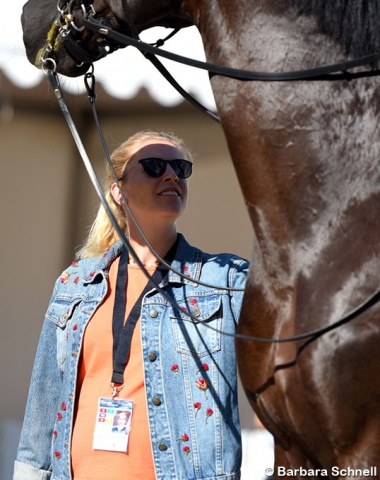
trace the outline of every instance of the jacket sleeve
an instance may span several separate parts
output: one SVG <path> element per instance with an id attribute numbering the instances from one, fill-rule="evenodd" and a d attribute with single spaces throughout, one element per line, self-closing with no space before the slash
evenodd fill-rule
<path id="1" fill-rule="evenodd" d="M 32 374 L 24 420 L 15 465 L 14 480 L 47 480 L 51 478 L 51 457 L 53 432 L 57 414 L 57 406 L 62 374 L 58 366 L 57 354 L 56 325 L 45 317 L 45 319 L 39 341 Z M 51 300 L 51 302 L 58 287 L 58 280 Z"/>

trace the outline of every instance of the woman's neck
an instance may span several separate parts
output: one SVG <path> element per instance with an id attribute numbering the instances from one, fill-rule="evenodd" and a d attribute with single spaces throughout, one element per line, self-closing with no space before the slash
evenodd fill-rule
<path id="1" fill-rule="evenodd" d="M 167 253 L 176 241 L 177 235 L 175 224 L 171 229 L 157 228 L 148 229 L 143 230 L 145 236 L 150 244 L 160 257 L 163 258 Z M 146 243 L 142 238 L 140 234 L 133 226 L 130 230 L 130 234 L 129 239 L 131 246 L 136 253 L 140 261 L 147 266 L 153 265 L 158 261 L 156 256 L 152 253 Z"/>

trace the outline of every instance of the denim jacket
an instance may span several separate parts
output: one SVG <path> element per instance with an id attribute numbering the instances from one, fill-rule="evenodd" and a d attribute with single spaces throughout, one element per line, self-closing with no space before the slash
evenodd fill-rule
<path id="1" fill-rule="evenodd" d="M 180 235 L 177 254 L 171 266 L 187 275 L 185 279 L 170 271 L 160 285 L 178 305 L 178 309 L 153 288 L 144 297 L 141 309 L 141 331 L 146 391 L 153 457 L 157 480 L 201 479 L 240 480 L 241 444 L 237 396 L 237 378 L 234 339 L 233 335 L 240 312 L 243 292 L 229 291 L 223 287 L 244 288 L 248 266 L 248 261 L 229 254 L 208 255 L 192 246 Z M 117 242 L 101 257 L 74 262 L 57 280 L 45 319 L 37 351 L 14 473 L 14 480 L 71 480 L 70 448 L 78 366 L 85 327 L 107 294 L 109 266 L 124 248 L 122 242 Z M 193 279 L 220 286 L 220 289 L 196 284 Z M 190 311 L 197 319 L 197 324 L 185 314 Z M 202 405 L 199 413 L 195 405 L 199 401 Z M 178 441 L 185 432 L 188 438 Z"/>

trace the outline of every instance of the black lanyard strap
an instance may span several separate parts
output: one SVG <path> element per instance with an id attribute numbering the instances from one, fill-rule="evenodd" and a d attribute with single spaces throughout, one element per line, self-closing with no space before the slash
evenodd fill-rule
<path id="1" fill-rule="evenodd" d="M 153 288 L 155 284 L 160 284 L 167 274 L 168 270 L 165 266 L 161 265 L 157 267 L 152 276 L 148 281 L 144 289 L 131 310 L 125 323 L 124 319 L 126 303 L 126 290 L 128 279 L 128 252 L 125 248 L 120 257 L 116 285 L 112 325 L 113 341 L 113 372 L 111 381 L 111 385 L 123 385 L 124 381 L 124 371 L 129 358 L 132 339 L 134 329 L 140 316 L 142 300 L 148 291 Z M 165 257 L 166 263 L 171 263 L 175 257 L 177 249 L 179 236 Z"/>

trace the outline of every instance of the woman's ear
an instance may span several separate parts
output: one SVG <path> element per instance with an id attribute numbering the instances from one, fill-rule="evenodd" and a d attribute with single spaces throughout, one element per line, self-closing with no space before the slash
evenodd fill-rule
<path id="1" fill-rule="evenodd" d="M 124 202 L 123 196 L 119 185 L 117 182 L 113 182 L 111 186 L 111 194 L 114 200 L 118 205 L 123 206 Z"/>

